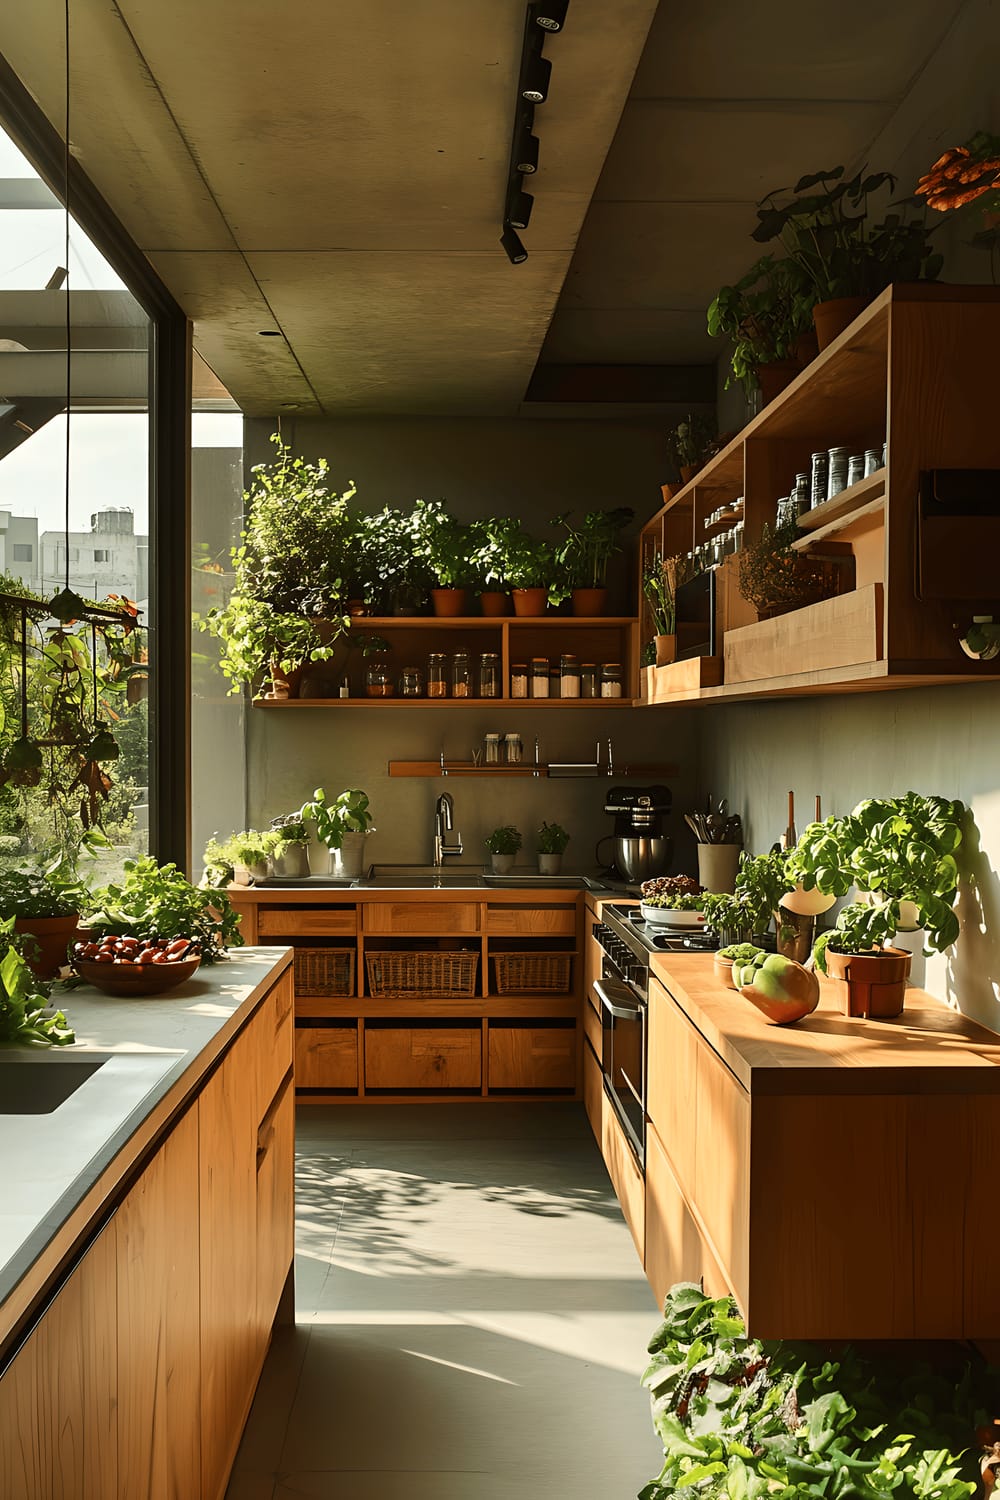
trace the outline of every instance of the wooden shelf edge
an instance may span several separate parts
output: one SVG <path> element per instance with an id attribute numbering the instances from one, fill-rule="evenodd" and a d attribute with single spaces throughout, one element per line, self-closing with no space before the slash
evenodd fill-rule
<path id="1" fill-rule="evenodd" d="M 564 626 L 588 628 L 599 627 L 620 628 L 637 623 L 637 616 L 579 616 L 548 613 L 540 616 L 442 616 L 426 615 L 404 616 L 356 616 L 351 619 L 351 630 L 410 629 L 500 629 L 504 627 Z"/>
<path id="2" fill-rule="evenodd" d="M 871 530 L 875 530 L 884 525 L 885 509 L 885 496 L 880 495 L 830 521 L 825 525 L 801 537 L 792 543 L 792 549 L 798 552 L 807 552 L 814 547 L 834 537 L 846 542 Z"/>
<path id="3" fill-rule="evenodd" d="M 394 698 L 351 697 L 346 699 L 327 698 L 254 699 L 251 707 L 268 710 L 281 709 L 349 708 L 404 709 L 457 710 L 507 708 L 522 710 L 581 709 L 617 709 L 633 707 L 632 697 L 572 699 L 551 698 L 547 699 L 475 698 L 462 699 Z"/>
<path id="4" fill-rule="evenodd" d="M 443 769 L 439 760 L 389 761 L 388 776 L 400 778 L 430 778 L 450 776 L 511 777 L 530 777 L 534 779 L 548 779 L 548 766 L 543 764 L 536 767 L 532 764 L 511 767 L 499 766 L 474 766 L 466 762 L 445 762 Z M 625 764 L 614 767 L 614 779 L 644 778 L 654 776 L 675 776 L 679 768 L 673 764 Z M 564 778 L 554 779 L 589 779 L 596 780 L 608 777 L 607 766 L 601 765 L 594 777 Z"/>
<path id="5" fill-rule="evenodd" d="M 819 531 L 824 535 L 829 534 L 830 523 L 858 510 L 877 497 L 884 499 L 886 486 L 886 468 L 881 468 L 872 474 L 845 489 L 832 498 L 815 506 L 799 517 L 798 524 L 801 530 L 809 532 Z"/>

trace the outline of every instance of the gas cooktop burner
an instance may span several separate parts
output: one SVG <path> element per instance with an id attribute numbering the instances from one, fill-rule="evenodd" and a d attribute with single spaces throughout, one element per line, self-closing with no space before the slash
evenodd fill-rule
<path id="1" fill-rule="evenodd" d="M 601 908 L 606 921 L 610 912 L 614 914 L 611 924 L 617 932 L 628 934 L 649 952 L 658 951 L 684 952 L 713 951 L 718 945 L 715 932 L 691 930 L 668 929 L 658 925 L 647 923 L 641 916 L 638 908 L 616 903 L 606 904 Z"/>

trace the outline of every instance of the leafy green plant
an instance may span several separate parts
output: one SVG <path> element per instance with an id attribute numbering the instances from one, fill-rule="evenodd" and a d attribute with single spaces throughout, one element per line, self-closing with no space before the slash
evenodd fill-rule
<path id="1" fill-rule="evenodd" d="M 377 513 L 357 515 L 354 519 L 354 535 L 351 563 L 351 594 L 365 599 L 375 614 L 387 615 L 417 612 L 422 608 L 433 579 L 426 559 L 415 546 L 413 513 L 387 507 Z"/>
<path id="2" fill-rule="evenodd" d="M 49 1004 L 49 987 L 35 977 L 19 950 L 13 932 L 14 917 L 0 918 L 0 1043 L 40 1046 L 73 1044 L 75 1037 L 61 1009 L 46 1014 Z"/>
<path id="3" fill-rule="evenodd" d="M 57 861 L 47 868 L 22 869 L 10 869 L 0 872 L 0 916 L 17 919 L 71 916 L 80 912 L 87 899 L 87 888 Z"/>
<path id="4" fill-rule="evenodd" d="M 263 863 L 276 852 L 282 836 L 275 830 L 261 831 L 250 829 L 234 834 L 221 843 L 211 840 L 205 851 L 205 864 L 251 867 Z"/>
<path id="5" fill-rule="evenodd" d="M 564 853 L 570 839 L 568 832 L 557 823 L 543 822 L 536 835 L 536 846 L 539 853 L 546 854 L 560 854 Z"/>
<path id="6" fill-rule="evenodd" d="M 713 418 L 700 414 L 690 414 L 668 433 L 666 444 L 667 459 L 678 473 L 685 468 L 696 468 L 702 464 L 716 436 L 716 425 Z"/>
<path id="7" fill-rule="evenodd" d="M 227 946 L 243 946 L 238 917 L 226 895 L 219 890 L 193 886 L 173 863 L 160 865 L 153 856 L 125 861 L 123 878 L 94 891 L 83 913 L 83 922 L 93 932 L 169 938 L 186 937 L 200 941 L 203 964 L 225 959 Z"/>
<path id="8" fill-rule="evenodd" d="M 480 566 L 487 581 L 514 588 L 549 587 L 549 602 L 556 603 L 566 596 L 565 589 L 554 588 L 555 566 L 554 550 L 551 545 L 530 536 L 517 519 L 507 516 L 484 522 L 484 531 L 487 541 L 480 544 Z"/>
<path id="9" fill-rule="evenodd" d="M 675 599 L 677 558 L 664 558 L 658 554 L 647 560 L 643 569 L 642 582 L 643 593 L 647 603 L 655 635 L 672 636 L 676 631 L 676 606 Z"/>
<path id="10" fill-rule="evenodd" d="M 766 929 L 770 916 L 769 912 L 762 925 L 758 907 L 749 901 L 728 893 L 706 893 L 703 898 L 702 908 L 709 926 L 725 934 L 732 942 L 734 934 L 749 936 Z"/>
<path id="11" fill-rule="evenodd" d="M 569 587 L 602 588 L 606 585 L 607 566 L 611 558 L 622 550 L 621 533 L 634 518 L 635 512 L 631 507 L 617 507 L 613 509 L 586 512 L 578 523 L 572 523 L 569 518 L 572 513 L 568 511 L 553 519 L 552 525 L 563 527 L 568 534 L 566 539 L 555 551 L 555 561 Z"/>
<path id="12" fill-rule="evenodd" d="M 830 596 L 836 588 L 836 572 L 827 565 L 816 563 L 792 550 L 791 543 L 801 535 L 795 522 L 778 527 L 765 522 L 758 541 L 745 544 L 739 554 L 738 586 L 743 597 L 759 611 L 801 607 Z"/>
<path id="13" fill-rule="evenodd" d="M 16 834 L 0 834 L 0 856 L 15 856 L 20 853 L 22 845 L 22 840 L 20 835 Z"/>
<path id="14" fill-rule="evenodd" d="M 732 1299 L 710 1299 L 699 1285 L 679 1282 L 667 1293 L 663 1323 L 649 1344 L 650 1362 L 642 1378 L 650 1394 L 653 1425 L 665 1449 L 663 1469 L 640 1493 L 640 1500 L 665 1500 L 685 1491 L 707 1500 L 787 1500 L 803 1496 L 824 1500 L 889 1500 L 911 1495 L 924 1500 L 964 1500 L 978 1491 L 980 1475 L 974 1433 L 996 1409 L 996 1378 L 969 1346 L 932 1366 L 914 1355 L 876 1356 L 845 1348 L 751 1339 Z"/>
<path id="15" fill-rule="evenodd" d="M 962 842 L 968 811 L 963 803 L 910 791 L 900 798 L 865 799 L 845 818 L 832 817 L 806 827 L 788 861 L 789 874 L 807 890 L 817 889 L 826 894 L 842 898 L 853 886 L 876 895 L 871 904 L 853 903 L 840 912 L 833 932 L 821 934 L 815 949 L 817 965 L 825 970 L 825 950 L 831 946 L 838 952 L 861 953 L 882 946 L 900 927 L 900 901 L 914 902 L 918 925 L 926 930 L 928 951 L 942 951 L 959 937 L 959 921 L 954 909 L 960 874 L 955 855 Z"/>
<path id="16" fill-rule="evenodd" d="M 660 893 L 643 896 L 644 904 L 657 908 L 684 911 L 703 911 L 708 897 L 707 893 Z"/>
<path id="17" fill-rule="evenodd" d="M 656 666 L 657 649 L 655 640 L 648 640 L 642 646 L 640 652 L 640 667 Z"/>
<path id="18" fill-rule="evenodd" d="M 366 793 L 358 789 L 349 789 L 340 793 L 333 801 L 329 800 L 323 788 L 316 788 L 312 800 L 304 804 L 299 813 L 299 817 L 311 821 L 315 828 L 317 838 L 331 850 L 341 849 L 345 833 L 373 832 L 372 819 L 369 809 L 369 799 Z"/>
<path id="19" fill-rule="evenodd" d="M 746 909 L 753 934 L 768 930 L 773 913 L 778 911 L 782 898 L 794 888 L 795 880 L 790 876 L 786 852 L 773 848 L 766 854 L 753 856 L 744 853 L 741 858 L 734 886 L 735 897 Z"/>
<path id="20" fill-rule="evenodd" d="M 522 837 L 518 829 L 511 825 L 504 825 L 496 828 L 489 833 L 484 841 L 487 849 L 491 854 L 506 855 L 514 855 L 522 848 Z"/>
<path id="21" fill-rule="evenodd" d="M 708 307 L 706 328 L 712 337 L 727 335 L 732 342 L 731 369 L 725 381 L 727 390 L 734 376 L 749 398 L 758 388 L 760 367 L 788 359 L 793 353 L 797 340 L 811 327 L 812 308 L 817 297 L 799 261 L 765 255 L 735 284 L 722 287 Z"/>
<path id="22" fill-rule="evenodd" d="M 758 224 L 751 237 L 760 244 L 779 238 L 788 254 L 812 286 L 817 300 L 857 296 L 872 297 L 895 280 L 933 280 L 940 272 L 943 257 L 932 254 L 923 220 L 906 221 L 901 214 L 889 214 L 880 225 L 868 225 L 868 198 L 885 186 L 895 188 L 895 178 L 889 173 L 866 174 L 865 168 L 846 181 L 843 166 L 802 176 L 793 189 L 778 189 L 766 195 L 758 206 Z M 796 196 L 780 205 L 774 200 L 790 192 Z"/>
<path id="23" fill-rule="evenodd" d="M 424 560 L 439 588 L 473 588 L 481 581 L 475 561 L 475 546 L 467 528 L 449 513 L 443 500 L 428 502 L 418 498 L 410 515 L 415 556 Z"/>

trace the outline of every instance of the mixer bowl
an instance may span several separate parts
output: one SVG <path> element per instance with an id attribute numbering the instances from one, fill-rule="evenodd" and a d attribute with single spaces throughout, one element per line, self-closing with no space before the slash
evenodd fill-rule
<path id="1" fill-rule="evenodd" d="M 628 883 L 638 883 L 667 873 L 672 855 L 672 838 L 665 836 L 648 837 L 640 836 L 617 836 L 615 840 L 615 865 Z"/>

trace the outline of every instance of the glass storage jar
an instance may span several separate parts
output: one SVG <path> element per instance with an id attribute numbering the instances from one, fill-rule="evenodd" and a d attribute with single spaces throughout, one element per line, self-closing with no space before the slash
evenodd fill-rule
<path id="1" fill-rule="evenodd" d="M 498 765 L 501 761 L 501 748 L 502 736 L 498 733 L 485 733 L 484 740 L 484 765 Z"/>
<path id="2" fill-rule="evenodd" d="M 427 697 L 435 699 L 446 698 L 448 693 L 446 654 L 442 652 L 431 652 L 428 657 L 427 682 Z"/>
<path id="3" fill-rule="evenodd" d="M 469 653 L 465 651 L 458 651 L 453 654 L 451 668 L 451 697 L 456 698 L 468 698 L 471 694 L 471 673 Z"/>
<path id="4" fill-rule="evenodd" d="M 523 760 L 523 742 L 519 733 L 507 733 L 505 737 L 505 756 L 507 765 L 520 765 Z"/>
<path id="5" fill-rule="evenodd" d="M 620 663 L 606 663 L 602 665 L 601 676 L 601 698 L 622 698 L 622 668 Z"/>
<path id="6" fill-rule="evenodd" d="M 549 662 L 547 658 L 532 658 L 531 667 L 531 697 L 536 698 L 549 698 Z"/>
<path id="7" fill-rule="evenodd" d="M 424 674 L 421 668 L 417 666 L 407 666 L 402 669 L 400 679 L 399 688 L 400 696 L 404 698 L 420 698 L 424 696 Z"/>
<path id="8" fill-rule="evenodd" d="M 500 694 L 500 661 L 499 654 L 494 652 L 485 652 L 480 655 L 478 678 L 478 697 L 488 699 L 498 698 Z"/>
<path id="9" fill-rule="evenodd" d="M 383 661 L 372 661 L 367 664 L 365 678 L 366 682 L 365 691 L 367 698 L 391 697 L 394 695 L 394 683 L 388 664 Z M 341 696 L 349 696 L 349 687 L 348 695 L 341 693 Z"/>
<path id="10" fill-rule="evenodd" d="M 510 697 L 515 698 L 527 698 L 529 684 L 528 667 L 527 663 L 514 663 L 511 667 L 511 678 Z"/>
<path id="11" fill-rule="evenodd" d="M 581 685 L 581 698 L 596 698 L 599 694 L 599 677 L 597 664 L 592 663 L 582 663 L 580 677 Z"/>
<path id="12" fill-rule="evenodd" d="M 565 698 L 579 698 L 581 693 L 580 666 L 576 655 L 567 653 L 560 656 L 560 697 Z"/>

